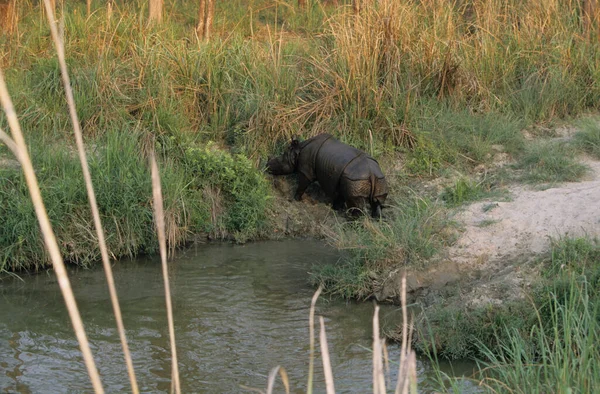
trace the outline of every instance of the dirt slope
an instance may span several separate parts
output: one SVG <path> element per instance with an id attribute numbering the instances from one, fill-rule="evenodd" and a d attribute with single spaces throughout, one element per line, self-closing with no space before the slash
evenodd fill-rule
<path id="1" fill-rule="evenodd" d="M 541 253 L 548 249 L 550 238 L 587 235 L 594 237 L 600 236 L 600 162 L 587 160 L 586 164 L 590 167 L 589 179 L 575 183 L 566 183 L 544 190 L 534 190 L 526 186 L 516 186 L 511 189 L 512 202 L 478 202 L 468 207 L 456 217 L 465 226 L 465 230 L 457 242 L 449 251 L 449 259 L 461 263 L 469 264 L 474 259 L 483 260 L 502 260 L 518 256 Z"/>
<path id="2" fill-rule="evenodd" d="M 511 200 L 507 202 L 489 200 L 471 204 L 461 209 L 455 217 L 462 230 L 457 241 L 437 263 L 426 272 L 407 272 L 408 288 L 414 299 L 427 304 L 433 303 L 441 295 L 457 299 L 472 306 L 490 303 L 498 303 L 520 297 L 536 274 L 535 264 L 527 264 L 548 250 L 551 240 L 565 236 L 574 237 L 579 236 L 600 237 L 600 162 L 585 158 L 584 163 L 590 168 L 587 178 L 580 182 L 559 184 L 544 190 L 537 189 L 531 186 L 515 185 L 510 188 Z M 398 297 L 402 270 L 397 270 L 383 279 L 375 296 L 380 300 L 392 300 Z"/>

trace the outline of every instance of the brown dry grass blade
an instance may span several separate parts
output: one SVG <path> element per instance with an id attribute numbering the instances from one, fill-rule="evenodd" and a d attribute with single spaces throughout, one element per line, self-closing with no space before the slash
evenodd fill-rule
<path id="1" fill-rule="evenodd" d="M 406 275 L 402 277 L 401 299 L 403 319 L 402 340 L 400 362 L 398 375 L 398 379 L 395 391 L 396 394 L 406 394 L 410 391 L 412 393 L 416 393 L 417 388 L 416 365 L 416 353 L 411 349 L 409 336 L 412 336 L 412 325 L 409 327 L 406 298 Z"/>
<path id="2" fill-rule="evenodd" d="M 16 156 L 22 167 L 35 211 L 44 239 L 45 244 L 50 256 L 67 309 L 82 353 L 87 370 L 96 393 L 104 393 L 99 374 L 94 361 L 85 331 L 61 254 L 45 208 L 31 160 L 28 151 L 16 114 L 5 83 L 3 74 L 0 70 L 0 100 L 4 109 L 12 134 L 12 140 L 2 131 L 2 139 L 12 141 L 7 143 L 10 149 L 17 149 Z"/>
<path id="3" fill-rule="evenodd" d="M 320 341 L 321 353 L 323 364 L 325 378 L 326 384 L 326 390 L 327 394 L 335 394 L 334 382 L 331 364 L 328 348 L 328 346 L 325 329 L 324 318 L 320 315 Z"/>
<path id="4" fill-rule="evenodd" d="M 288 376 L 286 371 L 282 366 L 277 366 L 271 370 L 268 377 L 268 384 L 266 394 L 272 394 L 273 392 L 275 380 L 278 373 L 281 377 L 282 382 L 285 388 L 286 394 L 290 394 L 289 381 Z"/>
<path id="5" fill-rule="evenodd" d="M 316 302 L 324 287 L 320 286 L 312 297 L 309 318 L 309 339 L 310 343 L 309 360 L 309 367 L 307 389 L 307 394 L 312 394 L 312 389 L 314 374 L 314 346 L 315 348 L 314 339 L 314 318 L 315 308 Z"/>
<path id="6" fill-rule="evenodd" d="M 380 337 L 379 322 L 379 306 L 376 305 L 373 320 L 373 394 L 385 394 L 386 392 L 385 378 L 384 373 L 382 355 L 382 345 Z"/>
<path id="7" fill-rule="evenodd" d="M 65 56 L 64 43 L 58 33 L 55 19 L 52 8 L 48 0 L 45 0 L 46 14 L 50 27 L 51 35 L 55 45 L 57 53 L 70 116 L 73 125 L 77 148 L 93 219 L 106 277 L 113 309 L 131 385 L 133 394 L 139 393 L 137 382 L 129 349 L 127 343 L 124 326 L 108 252 L 103 229 L 97 204 L 89 167 L 86 156 L 82 133 L 75 105 L 74 97 L 66 64 Z"/>
<path id="8" fill-rule="evenodd" d="M 164 283 L 169 332 L 172 360 L 172 388 L 177 394 L 181 393 L 178 366 L 173 315 L 167 261 L 167 253 L 162 193 L 161 188 L 160 177 L 154 152 L 152 151 L 150 158 L 151 165 L 154 213 L 157 230 Z"/>

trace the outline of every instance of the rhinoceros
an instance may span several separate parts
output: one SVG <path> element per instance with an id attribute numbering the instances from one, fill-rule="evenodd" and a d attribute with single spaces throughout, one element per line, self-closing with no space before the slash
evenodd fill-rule
<path id="1" fill-rule="evenodd" d="M 267 171 L 274 175 L 284 175 L 298 172 L 298 185 L 294 198 L 299 201 L 309 185 L 316 180 L 324 191 L 333 201 L 333 209 L 341 209 L 345 203 L 351 213 L 357 213 L 368 201 L 371 209 L 371 215 L 376 218 L 381 218 L 381 209 L 386 199 L 388 192 L 386 180 L 376 160 L 364 152 L 339 141 L 329 134 L 321 134 L 302 142 L 293 136 L 291 143 L 282 156 L 270 159 L 267 163 Z"/>

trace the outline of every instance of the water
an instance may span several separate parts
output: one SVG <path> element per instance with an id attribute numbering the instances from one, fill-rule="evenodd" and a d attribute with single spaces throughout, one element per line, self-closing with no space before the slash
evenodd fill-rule
<path id="1" fill-rule="evenodd" d="M 293 392 L 305 392 L 309 353 L 308 319 L 310 302 L 314 290 L 308 283 L 308 272 L 313 265 L 335 262 L 338 256 L 334 250 L 314 241 L 285 241 L 234 245 L 204 245 L 180 253 L 170 264 L 172 296 L 182 390 L 186 393 L 229 393 L 250 392 L 243 387 L 265 389 L 269 371 L 279 364 L 288 372 Z M 59 393 L 92 392 L 91 387 L 54 274 L 43 273 L 22 278 L 4 278 L 0 283 L 0 388 L 2 392 L 35 393 L 46 392 Z M 113 268 L 138 383 L 142 392 L 168 392 L 170 388 L 170 352 L 161 267 L 157 258 L 118 262 Z M 337 393 L 362 393 L 372 391 L 371 349 L 373 304 L 369 303 L 356 304 L 322 297 L 317 304 L 317 314 L 325 317 Z M 131 391 L 103 271 L 98 269 L 70 271 L 70 278 L 105 389 L 109 393 Z M 401 312 L 395 307 L 383 306 L 380 320 L 383 327 L 388 328 L 401 321 Z M 315 393 L 325 392 L 320 357 L 315 361 Z M 427 390 L 428 364 L 418 361 L 420 388 Z M 398 346 L 389 346 L 390 359 L 399 359 Z M 474 392 L 474 386 L 466 382 L 464 390 Z M 391 379 L 395 383 L 396 367 L 392 366 Z M 465 370 L 473 369 L 468 363 Z"/>

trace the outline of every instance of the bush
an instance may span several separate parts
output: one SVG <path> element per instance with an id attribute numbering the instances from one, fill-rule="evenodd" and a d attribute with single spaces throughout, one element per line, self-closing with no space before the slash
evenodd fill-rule
<path id="1" fill-rule="evenodd" d="M 374 278 L 385 269 L 400 264 L 405 264 L 420 268 L 445 245 L 449 243 L 452 235 L 448 229 L 450 224 L 443 209 L 434 202 L 413 196 L 406 199 L 399 199 L 383 212 L 388 220 L 376 222 L 366 216 L 362 220 L 342 223 L 337 226 L 331 236 L 330 241 L 336 247 L 344 251 L 342 259 L 335 265 L 314 266 L 312 276 L 313 283 L 324 285 L 326 291 L 349 298 L 365 299 L 372 295 Z"/>
<path id="2" fill-rule="evenodd" d="M 270 197 L 268 184 L 262 173 L 255 168 L 247 157 L 240 154 L 234 155 L 218 149 L 210 143 L 207 147 L 193 147 L 185 149 L 184 160 L 185 170 L 193 188 L 199 191 L 214 190 L 217 195 L 222 194 L 224 217 L 213 224 L 212 231 L 224 230 L 235 233 L 237 237 L 242 239 L 254 234 L 265 226 L 266 222 L 265 208 Z"/>

